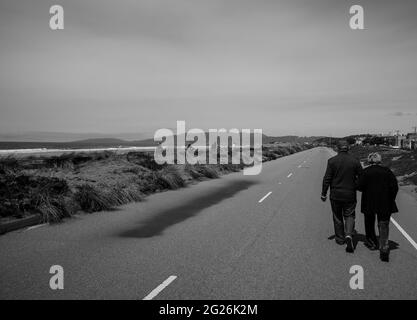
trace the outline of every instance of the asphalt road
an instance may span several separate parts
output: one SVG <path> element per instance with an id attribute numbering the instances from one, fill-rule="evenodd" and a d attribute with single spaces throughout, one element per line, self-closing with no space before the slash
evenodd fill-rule
<path id="1" fill-rule="evenodd" d="M 417 248 L 391 223 L 392 250 L 390 263 L 380 262 L 377 252 L 371 252 L 359 241 L 354 254 L 350 254 L 327 237 L 334 235 L 329 202 L 324 203 L 320 201 L 321 182 L 331 150 L 324 148 L 315 148 L 264 164 L 262 172 L 259 176 L 244 176 L 240 173 L 227 175 L 220 179 L 202 182 L 184 189 L 156 194 L 149 197 L 142 203 L 131 204 L 114 211 L 79 216 L 57 225 L 48 225 L 10 233 L 0 237 L 0 299 L 174 299 L 409 299 L 417 299 Z M 417 240 L 417 202 L 408 194 L 401 192 L 398 199 L 400 213 L 393 218 L 413 240 Z M 61 265 L 64 270 L 64 290 L 52 290 L 49 286 L 51 265 Z M 349 272 L 353 265 L 360 265 L 364 271 L 364 289 L 351 290 L 349 283 L 352 276 Z M 362 213 L 357 213 L 357 228 L 361 240 L 364 230 Z"/>

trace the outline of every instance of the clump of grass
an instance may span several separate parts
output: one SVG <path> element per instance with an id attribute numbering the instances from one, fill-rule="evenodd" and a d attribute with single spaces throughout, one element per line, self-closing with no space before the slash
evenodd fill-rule
<path id="1" fill-rule="evenodd" d="M 32 202 L 32 207 L 42 215 L 43 222 L 57 222 L 66 217 L 69 217 L 77 211 L 78 207 L 74 205 L 72 198 L 70 198 L 70 192 L 67 183 L 63 180 L 55 178 L 51 178 L 45 181 L 45 177 L 43 177 L 44 183 L 34 182 L 40 186 L 40 189 L 33 188 L 31 193 L 34 193 L 34 199 Z"/>
<path id="2" fill-rule="evenodd" d="M 132 185 L 127 186 L 117 185 L 111 188 L 105 186 L 101 189 L 88 184 L 84 184 L 76 187 L 77 190 L 71 198 L 59 197 L 54 198 L 44 197 L 40 197 L 36 207 L 43 217 L 44 221 L 55 222 L 60 220 L 65 217 L 69 217 L 79 210 L 89 213 L 100 211 L 111 210 L 116 206 L 138 201 L 142 201 L 142 194 L 138 186 Z"/>
<path id="3" fill-rule="evenodd" d="M 244 168 L 244 165 L 242 164 L 221 164 L 220 163 L 219 168 L 222 172 L 235 172 L 239 171 Z"/>
<path id="4" fill-rule="evenodd" d="M 219 176 L 219 175 L 215 168 L 215 165 L 196 165 L 196 170 L 205 177 L 212 179 L 218 178 Z"/>
<path id="5" fill-rule="evenodd" d="M 99 190 L 91 185 L 87 184 L 82 184 L 84 185 L 77 186 L 77 190 L 74 195 L 74 199 L 79 205 L 82 210 L 88 213 L 99 211 L 111 210 L 115 204 L 115 198 L 109 194 Z"/>
<path id="6" fill-rule="evenodd" d="M 62 168 L 70 168 L 70 169 L 77 165 L 90 161 L 94 159 L 94 155 L 93 154 L 73 153 L 65 153 L 63 154 L 58 156 L 54 156 L 48 157 L 44 159 L 45 164 L 47 167 Z"/>
<path id="7" fill-rule="evenodd" d="M 75 167 L 87 162 L 104 160 L 109 158 L 114 154 L 109 151 L 98 151 L 100 152 L 81 153 L 77 153 L 73 152 L 69 153 L 64 153 L 60 155 L 56 156 L 48 156 L 42 159 L 46 167 L 61 168 L 73 169 Z"/>
<path id="8" fill-rule="evenodd" d="M 78 209 L 74 202 L 71 198 L 60 196 L 61 197 L 53 198 L 45 197 L 41 197 L 39 204 L 37 205 L 37 209 L 41 214 L 44 222 L 57 222 L 61 221 L 64 217 L 71 217 Z"/>
<path id="9" fill-rule="evenodd" d="M 139 186 L 131 184 L 131 185 L 126 186 L 118 185 L 117 186 L 112 188 L 110 192 L 109 198 L 111 202 L 115 205 L 121 205 L 126 204 L 132 202 L 137 202 L 142 201 L 143 198 L 142 193 L 139 187 Z"/>
<path id="10" fill-rule="evenodd" d="M 139 192 L 143 195 L 151 194 L 155 192 L 161 188 L 161 187 L 157 182 L 158 178 L 155 172 L 148 171 L 144 171 L 130 180 L 130 183 L 138 188 Z"/>
<path id="11" fill-rule="evenodd" d="M 157 172 L 156 173 L 156 183 L 162 187 L 164 189 L 177 189 L 185 186 L 185 182 L 184 180 L 174 166 L 169 166 Z"/>
<path id="12" fill-rule="evenodd" d="M 271 151 L 264 151 L 263 153 L 263 157 L 265 157 L 268 161 L 277 159 L 280 156 L 276 153 Z"/>
<path id="13" fill-rule="evenodd" d="M 58 221 L 67 216 L 71 215 L 72 211 L 67 200 L 70 195 L 70 192 L 66 181 L 57 178 L 34 176 L 30 176 L 22 174 L 7 173 L 0 177 L 0 216 L 13 216 L 19 218 L 23 217 L 27 213 L 40 213 L 44 221 Z"/>
<path id="14" fill-rule="evenodd" d="M 41 213 L 44 221 L 47 222 L 56 222 L 60 220 L 61 219 L 60 214 L 58 207 L 53 204 L 49 202 L 44 202 L 38 206 L 38 209 Z"/>
<path id="15" fill-rule="evenodd" d="M 19 163 L 17 159 L 14 156 L 10 155 L 5 157 L 0 158 L 0 174 L 6 174 L 6 173 L 11 171 L 12 172 L 19 168 Z"/>
<path id="16" fill-rule="evenodd" d="M 129 152 L 126 157 L 128 161 L 153 171 L 157 171 L 162 169 L 167 165 L 161 165 L 155 162 L 154 158 L 153 153 L 133 152 Z"/>
<path id="17" fill-rule="evenodd" d="M 203 175 L 199 172 L 198 171 L 195 167 L 196 166 L 187 163 L 184 168 L 184 171 L 190 175 L 193 179 L 199 179 L 203 177 Z"/>

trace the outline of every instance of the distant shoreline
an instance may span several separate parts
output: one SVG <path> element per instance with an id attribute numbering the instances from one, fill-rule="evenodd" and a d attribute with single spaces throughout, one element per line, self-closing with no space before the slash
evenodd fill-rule
<path id="1" fill-rule="evenodd" d="M 122 154 L 133 151 L 138 152 L 145 152 L 154 151 L 156 148 L 156 146 L 146 146 L 124 147 L 107 147 L 103 148 L 99 147 L 93 148 L 81 148 L 67 149 L 59 148 L 55 149 L 51 148 L 38 148 L 8 149 L 0 150 L 0 157 L 5 156 L 14 156 L 18 155 L 25 156 L 48 155 L 53 156 L 61 155 L 67 153 L 87 153 L 109 151 L 113 152 L 117 154 Z M 193 145 L 193 147 L 198 149 L 211 148 L 207 146 Z M 235 146 L 231 148 L 240 148 L 240 146 Z M 249 146 L 242 146 L 244 148 L 249 148 Z M 182 147 L 185 148 L 185 146 Z"/>
<path id="2" fill-rule="evenodd" d="M 141 147 L 114 147 L 100 148 L 66 149 L 51 149 L 47 148 L 19 149 L 10 149 L 0 150 L 0 156 L 21 155 L 27 155 L 48 154 L 52 154 L 75 153 L 84 153 L 93 152 L 110 151 L 114 151 L 122 153 L 126 151 L 153 151 L 157 147 L 151 146 L 145 146 Z"/>

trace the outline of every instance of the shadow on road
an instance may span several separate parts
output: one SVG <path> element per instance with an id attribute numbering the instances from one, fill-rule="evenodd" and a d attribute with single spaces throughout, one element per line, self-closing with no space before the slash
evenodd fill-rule
<path id="1" fill-rule="evenodd" d="M 366 243 L 366 236 L 362 234 L 357 234 L 355 237 L 355 247 L 357 246 L 358 242 Z M 389 241 L 389 249 L 391 250 L 395 250 L 399 248 L 399 244 L 397 242 L 390 240 Z M 379 241 L 379 237 L 377 236 L 378 241 Z"/>
<path id="2" fill-rule="evenodd" d="M 202 210 L 218 203 L 225 199 L 230 198 L 239 192 L 246 189 L 255 184 L 253 181 L 235 181 L 217 189 L 213 192 L 205 195 L 200 196 L 184 203 L 159 212 L 147 219 L 141 222 L 141 224 L 135 228 L 126 231 L 120 234 L 120 236 L 125 237 L 148 238 L 160 235 L 166 228 L 179 223 L 198 214 Z"/>
<path id="3" fill-rule="evenodd" d="M 366 236 L 362 234 L 359 233 L 354 236 L 354 247 L 356 248 L 359 242 L 365 243 L 366 241 Z M 397 242 L 390 240 L 389 241 L 389 249 L 391 250 L 395 250 L 399 248 L 399 244 Z M 329 240 L 333 240 L 335 239 L 335 235 L 333 234 L 328 237 Z M 378 236 L 377 238 L 379 239 Z"/>

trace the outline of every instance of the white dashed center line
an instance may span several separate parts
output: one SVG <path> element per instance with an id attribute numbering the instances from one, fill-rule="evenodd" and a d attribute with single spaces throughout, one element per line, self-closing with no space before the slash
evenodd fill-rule
<path id="1" fill-rule="evenodd" d="M 258 201 L 260 203 L 264 201 L 272 192 L 268 192 L 263 198 Z"/>
<path id="2" fill-rule="evenodd" d="M 290 178 L 293 174 L 294 173 L 290 173 L 287 177 L 288 178 Z"/>
<path id="3" fill-rule="evenodd" d="M 151 300 L 155 297 L 171 283 L 178 277 L 173 275 L 169 277 L 166 280 L 153 290 L 145 297 L 144 296 L 143 300 Z"/>

